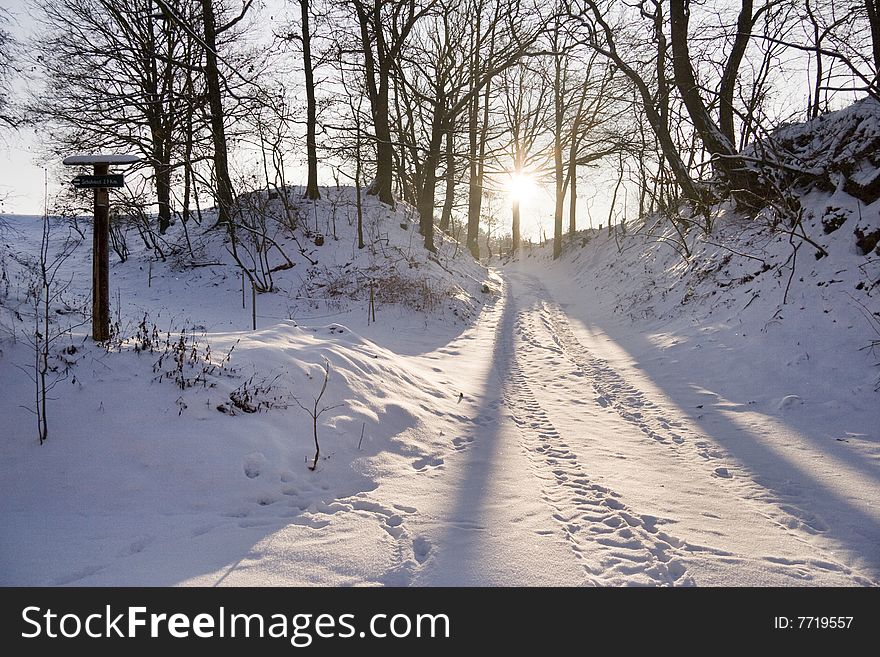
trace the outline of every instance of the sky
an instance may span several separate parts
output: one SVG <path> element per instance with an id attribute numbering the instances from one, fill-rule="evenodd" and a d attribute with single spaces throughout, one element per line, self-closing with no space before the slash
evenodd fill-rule
<path id="1" fill-rule="evenodd" d="M 42 213 L 44 208 L 44 172 L 37 153 L 37 140 L 32 130 L 24 130 L 15 131 L 7 131 L 0 135 L 0 200 L 0 211 L 8 213 L 31 214 Z M 0 0 L 0 9 L 5 10 L 12 17 L 6 28 L 17 40 L 24 41 L 34 32 L 35 26 L 23 0 Z M 14 90 L 19 93 L 23 90 L 23 85 L 19 80 Z"/>
<path id="2" fill-rule="evenodd" d="M 0 199 L 0 210 L 5 213 L 30 214 L 41 214 L 44 208 L 44 173 L 35 149 L 35 138 L 31 135 L 7 135 L 2 138 L 4 143 L 0 152 Z"/>

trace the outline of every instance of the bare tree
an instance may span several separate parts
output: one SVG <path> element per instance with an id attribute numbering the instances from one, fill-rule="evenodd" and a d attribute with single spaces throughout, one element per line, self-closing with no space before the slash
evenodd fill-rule
<path id="1" fill-rule="evenodd" d="M 455 143 L 456 129 L 452 121 L 450 121 L 450 125 L 447 130 L 445 137 L 445 172 L 444 177 L 445 183 L 443 208 L 439 227 L 443 231 L 449 231 L 450 227 L 453 209 L 455 202 L 455 192 L 457 180 L 456 170 L 457 170 Z"/>
<path id="2" fill-rule="evenodd" d="M 317 107 L 314 71 L 312 57 L 312 42 L 309 11 L 311 4 L 309 0 L 299 0 L 301 12 L 301 37 L 307 106 L 306 117 L 307 178 L 307 183 L 304 196 L 312 201 L 320 198 L 320 193 L 318 187 L 318 162 L 316 138 L 317 122 Z"/>
<path id="3" fill-rule="evenodd" d="M 176 151 L 184 130 L 192 129 L 183 123 L 184 107 L 191 100 L 184 97 L 182 69 L 197 66 L 193 58 L 202 56 L 191 47 L 189 35 L 173 21 L 161 20 L 154 12 L 151 0 L 36 0 L 43 35 L 36 44 L 37 63 L 45 75 L 45 87 L 30 101 L 30 113 L 36 119 L 49 121 L 61 128 L 52 145 L 54 151 L 133 150 L 141 154 L 152 170 L 158 206 L 159 231 L 163 234 L 171 222 L 171 190 Z M 179 0 L 161 0 L 176 3 L 175 11 L 185 11 L 185 4 Z"/>
<path id="4" fill-rule="evenodd" d="M 562 251 L 563 221 L 565 194 L 563 155 L 564 142 L 563 125 L 567 108 L 570 71 L 567 65 L 573 47 L 567 35 L 563 33 L 563 23 L 558 17 L 552 24 L 550 38 L 553 66 L 552 94 L 553 106 L 553 121 L 552 125 L 553 143 L 553 163 L 555 190 L 553 258 L 558 259 Z M 514 236 L 514 250 L 518 248 L 519 236 L 519 227 L 517 226 Z"/>
<path id="5" fill-rule="evenodd" d="M 878 5 L 875 0 L 867 0 L 849 3 L 834 3 L 827 0 L 805 0 L 802 18 L 811 41 L 809 49 L 813 65 L 813 75 L 808 112 L 809 117 L 814 118 L 828 108 L 829 98 L 845 84 L 845 78 L 850 77 L 856 69 L 864 72 L 860 77 L 867 91 L 877 97 L 880 90 L 880 79 L 876 76 L 880 59 L 880 25 L 876 13 Z M 786 43 L 786 47 L 793 47 L 794 43 Z"/>
<path id="6" fill-rule="evenodd" d="M 331 366 L 329 361 L 325 357 L 323 369 L 323 378 L 321 386 L 318 393 L 313 399 L 313 403 L 307 406 L 300 402 L 298 399 L 294 398 L 295 403 L 303 410 L 307 412 L 311 418 L 313 423 L 313 436 L 315 447 L 315 453 L 312 464 L 308 468 L 313 471 L 317 468 L 318 461 L 320 454 L 320 445 L 318 435 L 318 422 L 320 417 L 326 412 L 339 407 L 341 405 L 327 406 L 321 406 L 321 401 L 326 391 L 329 382 Z"/>
<path id="7" fill-rule="evenodd" d="M 474 98 L 494 79 L 531 54 L 534 45 L 546 27 L 547 19 L 533 7 L 529 8 L 520 2 L 504 2 L 502 12 L 498 4 L 480 40 L 491 40 L 490 34 L 496 34 L 492 60 L 484 60 L 475 80 L 470 77 L 472 72 L 470 58 L 458 51 L 470 30 L 471 16 L 467 11 L 468 5 L 455 2 L 438 5 L 443 11 L 431 38 L 420 40 L 422 53 L 427 55 L 431 63 L 429 67 L 419 67 L 422 79 L 427 80 L 426 91 L 419 93 L 418 87 L 413 87 L 414 95 L 427 105 L 428 138 L 422 165 L 419 203 L 420 229 L 425 238 L 425 247 L 433 252 L 433 214 L 435 205 L 437 170 L 441 156 L 443 138 L 459 117 L 465 115 Z"/>
<path id="8" fill-rule="evenodd" d="M 736 151 L 733 143 L 713 119 L 710 114 L 706 103 L 700 95 L 700 86 L 696 79 L 690 52 L 688 31 L 690 14 L 689 0 L 670 0 L 670 37 L 673 54 L 672 60 L 676 87 L 681 95 L 690 118 L 703 143 L 704 148 L 713 156 L 719 156 L 716 160 L 717 166 L 726 176 L 735 189 L 750 193 L 750 184 L 753 178 L 739 160 L 734 159 Z M 744 5 L 751 7 L 751 0 L 743 0 Z"/>
<path id="9" fill-rule="evenodd" d="M 525 57 L 535 54 L 534 46 L 546 29 L 549 19 L 539 6 L 511 0 L 493 2 L 474 0 L 469 10 L 474 29 L 469 42 L 469 61 L 468 92 L 463 95 L 468 123 L 468 157 L 469 167 L 467 245 L 475 259 L 480 256 L 479 241 L 481 206 L 483 198 L 490 133 L 494 85 L 497 77 Z"/>
<path id="10" fill-rule="evenodd" d="M 368 194 L 375 195 L 383 202 L 394 206 L 392 187 L 394 156 L 394 146 L 391 133 L 389 96 L 391 88 L 391 77 L 401 51 L 418 21 L 434 9 L 439 0 L 408 0 L 403 2 L 350 0 L 356 13 L 361 39 L 361 46 L 365 70 L 367 94 L 371 105 L 376 147 L 376 171 L 374 180 L 368 189 Z"/>
<path id="11" fill-rule="evenodd" d="M 61 267 L 73 253 L 81 241 L 69 235 L 57 252 L 53 252 L 50 247 L 51 229 L 49 213 L 43 215 L 40 252 L 33 262 L 27 262 L 31 276 L 27 292 L 34 318 L 33 331 L 26 337 L 33 351 L 34 360 L 30 368 L 20 368 L 29 373 L 34 385 L 34 406 L 31 410 L 36 417 L 39 444 L 43 444 L 49 436 L 48 411 L 51 391 L 68 375 L 66 369 L 61 370 L 51 362 L 56 343 L 63 337 L 69 335 L 72 330 L 86 323 L 85 319 L 76 324 L 64 326 L 60 323 L 65 314 L 55 313 L 60 307 L 69 308 L 64 298 L 70 283 L 61 278 Z"/>
<path id="12" fill-rule="evenodd" d="M 239 15 L 224 25 L 217 26 L 217 18 L 213 0 L 201 0 L 202 22 L 204 37 L 205 65 L 203 70 L 207 88 L 208 103 L 210 111 L 210 123 L 213 140 L 213 156 L 217 203 L 219 211 L 218 222 L 232 230 L 233 223 L 231 214 L 234 203 L 234 195 L 228 162 L 228 152 L 223 101 L 223 90 L 218 60 L 218 35 L 230 29 L 243 18 L 251 5 L 252 0 L 246 0 Z"/>
<path id="13" fill-rule="evenodd" d="M 496 31 L 493 26 L 484 36 L 482 28 L 483 12 L 483 2 L 475 2 L 472 17 L 474 29 L 469 40 L 469 62 L 470 66 L 469 87 L 472 93 L 468 105 L 468 161 L 469 165 L 468 212 L 466 243 L 473 257 L 479 258 L 479 230 L 485 170 L 487 141 L 488 137 L 490 100 L 492 91 L 492 79 L 487 79 L 481 93 L 477 86 L 483 59 L 490 61 L 494 60 L 496 37 Z M 500 8 L 496 6 L 496 13 Z"/>
<path id="14" fill-rule="evenodd" d="M 664 19 L 663 0 L 657 0 L 639 5 L 642 16 L 650 20 L 654 29 L 655 47 L 653 53 L 647 54 L 654 63 L 654 79 L 646 78 L 640 70 L 641 66 L 636 53 L 619 50 L 617 38 L 625 30 L 612 23 L 613 3 L 607 0 L 586 0 L 582 2 L 573 2 L 568 15 L 578 26 L 584 42 L 614 63 L 636 88 L 646 118 L 656 137 L 664 158 L 684 196 L 693 201 L 701 201 L 705 196 L 705 189 L 693 179 L 670 130 L 668 111 L 666 77 L 665 73 L 666 39 L 663 29 Z"/>
<path id="15" fill-rule="evenodd" d="M 621 142 L 607 132 L 604 125 L 610 121 L 607 111 L 616 98 L 610 85 L 615 79 L 613 66 L 606 63 L 600 66 L 595 51 L 584 52 L 583 44 L 578 44 L 562 15 L 561 5 L 557 17 L 550 27 L 548 38 L 553 67 L 548 73 L 548 86 L 552 93 L 552 119 L 548 127 L 552 137 L 553 172 L 555 200 L 553 258 L 559 258 L 562 252 L 566 192 L 570 189 L 569 220 L 569 231 L 572 235 L 576 231 L 577 167 L 592 164 L 619 150 Z"/>
<path id="16" fill-rule="evenodd" d="M 576 75 L 577 86 L 572 90 L 572 113 L 565 126 L 568 133 L 568 152 L 566 178 L 563 186 L 568 188 L 570 194 L 569 215 L 569 233 L 572 237 L 577 229 L 578 167 L 590 166 L 620 149 L 622 145 L 615 132 L 607 128 L 613 117 L 613 108 L 621 108 L 621 99 L 611 92 L 612 84 L 619 81 L 613 66 L 600 66 L 596 59 L 596 52 L 592 53 L 585 58 L 578 59 L 579 79 Z"/>
<path id="17" fill-rule="evenodd" d="M 874 68 L 874 82 L 880 88 L 880 0 L 864 0 L 865 11 L 869 24 L 871 39 L 871 45 Z"/>

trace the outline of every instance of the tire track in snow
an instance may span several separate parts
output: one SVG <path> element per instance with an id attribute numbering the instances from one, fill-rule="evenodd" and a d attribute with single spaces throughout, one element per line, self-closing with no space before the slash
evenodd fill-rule
<path id="1" fill-rule="evenodd" d="M 662 521 L 652 516 L 638 514 L 622 502 L 619 493 L 591 481 L 576 455 L 564 441 L 532 392 L 533 381 L 520 367 L 516 357 L 518 342 L 513 334 L 499 337 L 514 353 L 508 355 L 510 363 L 503 385 L 502 395 L 514 422 L 520 430 L 520 443 L 542 485 L 542 498 L 553 510 L 553 515 L 571 548 L 580 560 L 587 574 L 599 585 L 645 584 L 650 585 L 693 585 L 679 553 L 685 543 L 658 528 Z M 521 333 L 523 315 L 516 320 L 516 333 Z M 507 312 L 513 312 L 509 291 L 506 300 Z"/>
<path id="2" fill-rule="evenodd" d="M 682 423 L 671 418 L 671 414 L 649 399 L 645 393 L 631 383 L 605 360 L 596 356 L 577 339 L 564 312 L 555 304 L 541 300 L 535 313 L 540 319 L 542 327 L 554 344 L 559 355 L 574 364 L 582 373 L 596 394 L 595 403 L 604 408 L 609 408 L 651 440 L 674 449 L 688 442 L 700 457 L 707 461 L 723 460 L 729 458 L 725 451 L 704 436 L 695 435 Z M 539 339 L 535 329 L 524 325 L 521 329 L 528 343 L 536 347 L 550 348 L 547 342 Z M 526 283 L 537 299 L 547 299 L 552 297 L 543 285 L 532 278 Z M 714 475 L 728 479 L 731 467 L 718 467 Z"/>
<path id="3" fill-rule="evenodd" d="M 669 414 L 646 397 L 643 392 L 631 384 L 607 362 L 591 353 L 575 336 L 563 311 L 546 302 L 542 302 L 542 322 L 563 355 L 583 372 L 598 396 L 596 401 L 602 406 L 611 408 L 624 420 L 634 425 L 649 438 L 660 444 L 678 450 L 689 444 L 700 457 L 710 464 L 711 476 L 722 479 L 730 479 L 736 475 L 748 480 L 748 497 L 759 504 L 757 511 L 767 519 L 785 529 L 815 535 L 825 531 L 824 523 L 773 495 L 754 481 L 751 475 L 732 465 L 732 460 L 725 450 L 703 435 L 694 432 L 681 423 L 667 419 Z M 848 570 L 840 564 L 833 570 Z"/>
<path id="4" fill-rule="evenodd" d="M 721 448 L 713 444 L 705 437 L 695 436 L 679 421 L 670 419 L 669 414 L 647 397 L 645 393 L 630 383 L 605 360 L 595 356 L 577 340 L 564 313 L 559 308 L 541 301 L 541 321 L 564 357 L 573 363 L 583 373 L 596 394 L 596 403 L 603 407 L 612 409 L 624 420 L 637 428 L 647 437 L 663 445 L 674 447 L 690 441 L 700 457 L 708 461 L 725 459 L 727 455 Z M 715 473 L 723 477 L 728 475 Z"/>

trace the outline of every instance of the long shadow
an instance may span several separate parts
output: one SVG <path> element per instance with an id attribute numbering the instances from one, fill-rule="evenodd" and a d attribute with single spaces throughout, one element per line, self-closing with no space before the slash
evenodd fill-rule
<path id="1" fill-rule="evenodd" d="M 821 430 L 806 416 L 795 413 L 784 415 L 774 414 L 765 408 L 757 407 L 748 397 L 742 398 L 725 390 L 723 395 L 711 389 L 716 386 L 710 382 L 686 381 L 682 379 L 677 395 L 683 403 L 681 409 L 694 408 L 694 401 L 700 390 L 708 390 L 729 402 L 724 411 L 733 413 L 759 412 L 772 420 L 793 430 L 813 444 L 817 449 L 826 452 L 867 476 L 875 480 L 880 484 L 880 462 L 841 446 L 847 439 L 836 440 L 834 436 L 821 435 Z M 635 333 L 626 330 L 623 338 L 616 338 L 615 342 L 631 355 L 649 352 L 659 355 L 656 346 Z M 661 377 L 655 359 L 645 357 L 639 361 L 640 369 L 644 372 L 656 383 Z M 602 325 L 594 321 L 593 325 L 601 329 L 606 335 L 612 334 L 619 328 L 612 323 Z M 878 405 L 876 422 L 872 428 L 876 432 L 880 426 L 880 405 Z M 737 358 L 738 354 L 729 349 L 732 358 Z M 591 323 L 578 318 L 586 327 Z M 664 392 L 670 392 L 668 385 Z"/>
<path id="2" fill-rule="evenodd" d="M 71 510 L 63 504 L 20 509 L 9 501 L 19 499 L 9 494 L 0 506 L 0 518 L 7 530 L 0 539 L 0 583 L 10 585 L 173 585 L 194 578 L 236 582 L 236 571 L 248 568 L 248 559 L 258 559 L 262 541 L 290 525 L 310 525 L 309 514 L 304 511 L 312 502 L 327 503 L 374 489 L 375 481 L 351 474 L 341 492 L 336 486 L 325 495 L 320 489 L 300 491 L 296 500 L 281 490 L 294 487 L 275 481 L 265 498 L 257 491 L 226 509 L 192 511 L 184 499 L 126 506 L 126 497 Z M 161 400 L 150 399 L 150 405 L 114 396 L 114 403 L 95 397 L 100 387 L 58 387 L 56 395 L 77 396 L 76 403 L 58 404 L 83 415 L 98 407 L 103 410 L 88 421 L 71 422 L 72 426 L 88 426 L 94 434 L 113 436 L 121 442 L 143 442 L 147 453 L 153 435 L 180 431 L 159 409 L 175 408 L 178 391 L 160 389 Z M 434 316 L 391 305 L 377 308 L 377 322 L 367 327 L 365 309 L 351 310 L 351 327 L 376 343 L 402 355 L 416 355 L 440 349 L 469 330 L 472 324 L 447 310 Z M 0 432 L 3 443 L 30 444 L 32 422 L 25 408 L 31 403 L 27 386 L 2 384 L 18 380 L 21 374 L 11 366 L 16 362 L 30 362 L 4 344 L 4 358 L 0 358 Z M 65 487 L 91 486 L 88 482 L 64 481 L 64 472 L 88 472 L 89 464 L 108 461 L 100 450 L 86 457 L 86 451 L 94 448 L 91 440 L 82 439 L 80 462 L 66 462 L 61 445 L 80 437 L 66 434 L 60 421 L 55 434 L 40 456 L 40 467 L 34 466 L 35 481 L 52 471 L 60 483 L 23 500 L 29 502 L 48 494 L 62 499 Z M 216 301 L 208 325 L 235 309 L 236 331 L 250 325 L 250 309 L 240 309 L 237 280 L 215 288 L 208 287 Z M 265 295 L 257 302 L 260 328 L 287 318 L 283 295 Z M 141 277 L 133 260 L 126 265 L 114 264 L 114 289 L 119 285 L 124 293 Z M 373 439 L 380 446 L 390 443 L 390 426 L 400 427 L 399 417 L 389 424 L 380 413 Z M 234 419 L 243 434 L 265 432 L 265 428 L 250 415 Z M 329 315 L 308 321 L 319 327 L 338 321 L 350 323 L 346 316 Z M 314 561 L 302 564 L 300 581 L 319 581 L 319 577 L 307 578 L 309 568 L 322 566 Z M 172 294 L 158 306 L 166 319 L 166 305 L 179 303 Z M 303 422 L 298 410 L 291 410 L 291 429 Z M 209 487 L 205 484 L 205 508 L 214 508 Z M 209 449 L 237 448 L 218 441 Z M 96 359 L 92 366 L 111 372 L 106 364 Z M 221 474 L 209 484 L 223 486 Z M 181 443 L 194 442 L 194 435 L 185 435 Z M 136 322 L 143 314 L 139 308 L 131 321 Z M 158 293 L 160 280 L 155 279 L 152 291 Z M 239 470 L 222 476 L 246 476 Z M 370 446 L 362 454 L 369 457 Z M 191 468 L 199 473 L 197 462 Z"/>
<path id="3" fill-rule="evenodd" d="M 600 317 L 572 317 L 573 305 L 565 306 L 568 318 L 580 323 L 589 330 L 591 326 L 612 337 L 618 346 L 632 356 L 640 355 L 639 369 L 677 408 L 689 421 L 714 440 L 751 473 L 755 482 L 767 491 L 791 513 L 808 523 L 818 517 L 825 525 L 816 528 L 818 532 L 847 547 L 872 568 L 871 578 L 880 579 L 880 521 L 857 506 L 846 495 L 846 491 L 832 488 L 799 464 L 793 463 L 765 443 L 774 437 L 763 437 L 745 429 L 720 412 L 695 415 L 687 410 L 695 408 L 693 388 L 711 389 L 711 385 L 701 385 L 694 375 L 671 386 L 669 372 L 660 371 L 663 366 L 647 355 L 657 354 L 657 347 L 639 334 L 628 330 L 623 331 L 611 321 L 602 322 Z M 879 480 L 878 467 L 864 461 L 860 456 L 841 449 L 833 449 L 833 457 L 839 458 L 874 480 Z M 830 453 L 827 439 L 820 439 L 809 427 L 797 426 L 799 433 L 822 450 Z M 806 495 L 792 494 L 791 482 L 802 482 Z M 734 408 L 751 411 L 748 400 L 729 400 L 739 404 Z M 771 416 L 775 421 L 786 424 L 791 422 Z M 547 300 L 556 303 L 548 291 Z"/>
<path id="4" fill-rule="evenodd" d="M 491 567 L 484 552 L 486 528 L 479 524 L 485 513 L 491 481 L 499 465 L 502 446 L 508 436 L 504 429 L 504 405 L 502 397 L 502 388 L 510 373 L 513 361 L 511 338 L 515 321 L 515 310 L 511 299 L 510 286 L 506 285 L 504 304 L 496 329 L 494 347 L 491 356 L 492 368 L 486 379 L 486 385 L 477 398 L 483 401 L 473 421 L 475 425 L 473 440 L 464 453 L 465 458 L 458 464 L 458 470 L 464 475 L 454 499 L 449 501 L 444 514 L 447 519 L 440 543 L 442 549 L 432 564 L 432 570 L 438 573 L 443 581 L 435 581 L 428 575 L 428 583 L 448 586 L 489 584 L 488 578 L 481 578 Z"/>

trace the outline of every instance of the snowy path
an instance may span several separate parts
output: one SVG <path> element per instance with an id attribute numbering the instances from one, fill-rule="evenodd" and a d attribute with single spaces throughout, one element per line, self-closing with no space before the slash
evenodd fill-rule
<path id="1" fill-rule="evenodd" d="M 640 516 L 620 501 L 620 494 L 594 482 L 537 398 L 535 391 L 544 385 L 535 376 L 534 340 L 527 334 L 532 312 L 519 309 L 509 286 L 495 312 L 501 315 L 489 336 L 494 340 L 491 382 L 484 391 L 486 404 L 494 411 L 492 419 L 478 416 L 472 434 L 456 439 L 481 454 L 458 464 L 463 473 L 452 477 L 454 488 L 476 488 L 467 478 L 477 469 L 488 485 L 479 487 L 483 490 L 459 491 L 465 502 L 458 514 L 482 519 L 478 529 L 457 522 L 445 523 L 445 541 L 437 547 L 461 563 L 463 547 L 475 542 L 479 544 L 468 551 L 473 555 L 498 555 L 497 543 L 507 543 L 505 561 L 517 567 L 509 579 L 486 578 L 486 573 L 475 572 L 476 583 L 497 584 L 539 584 L 549 571 L 557 583 L 619 584 L 623 583 L 670 584 L 686 580 L 685 570 L 672 552 L 672 546 L 681 542 L 659 530 L 656 518 Z M 425 570 L 418 582 L 442 583 L 448 580 L 448 564 L 442 562 Z M 530 524 L 524 527 L 520 518 L 510 516 L 510 510 L 530 509 Z M 496 444 L 489 454 L 481 443 Z M 498 486 L 496 481 L 512 481 L 513 485 Z M 498 561 L 497 556 L 480 560 Z M 480 502 L 480 494 L 491 502 Z"/>
<path id="2" fill-rule="evenodd" d="M 599 355 L 607 338 L 590 333 L 576 320 L 571 320 L 539 281 L 524 272 L 510 272 L 503 298 L 470 349 L 445 349 L 461 361 L 486 359 L 491 335 L 494 366 L 482 395 L 483 410 L 453 443 L 464 452 L 445 459 L 445 473 L 430 480 L 420 497 L 434 502 L 456 500 L 452 509 L 442 504 L 412 522 L 434 547 L 433 556 L 414 571 L 414 583 L 511 584 L 564 583 L 702 585 L 877 584 L 877 511 L 871 507 L 878 490 L 876 479 L 851 472 L 845 505 L 796 493 L 809 488 L 810 476 L 784 482 L 789 496 L 779 495 L 778 486 L 764 482 L 770 476 L 726 451 L 722 443 L 743 442 L 744 435 L 708 435 L 636 368 L 613 364 Z M 777 475 L 790 476 L 797 468 L 781 469 L 772 457 L 764 464 Z"/>

